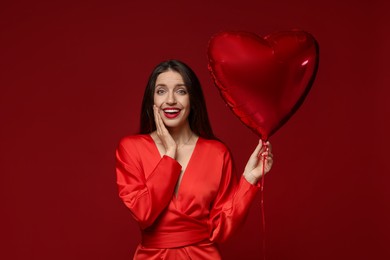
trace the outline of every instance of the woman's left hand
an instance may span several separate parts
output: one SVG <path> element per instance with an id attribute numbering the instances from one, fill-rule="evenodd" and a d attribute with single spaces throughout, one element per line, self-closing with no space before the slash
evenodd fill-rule
<path id="1" fill-rule="evenodd" d="M 267 141 L 264 145 L 261 139 L 260 139 L 259 143 L 250 157 L 246 165 L 244 172 L 244 176 L 249 182 L 253 184 L 257 183 L 260 178 L 271 170 L 273 163 L 273 159 L 272 148 L 271 144 Z"/>

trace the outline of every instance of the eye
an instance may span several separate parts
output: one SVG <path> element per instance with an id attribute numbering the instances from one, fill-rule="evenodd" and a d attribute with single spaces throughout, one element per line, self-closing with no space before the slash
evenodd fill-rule
<path id="1" fill-rule="evenodd" d="M 176 92 L 181 95 L 186 95 L 188 93 L 186 89 L 181 89 L 183 88 L 179 89 L 176 91 Z"/>
<path id="2" fill-rule="evenodd" d="M 160 88 L 156 90 L 156 94 L 161 95 L 165 93 L 165 90 L 161 88 Z"/>

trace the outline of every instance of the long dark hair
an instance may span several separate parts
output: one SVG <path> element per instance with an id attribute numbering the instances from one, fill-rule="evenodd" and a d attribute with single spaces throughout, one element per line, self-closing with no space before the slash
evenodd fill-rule
<path id="1" fill-rule="evenodd" d="M 141 108 L 140 129 L 140 134 L 147 134 L 156 130 L 153 111 L 154 95 L 156 80 L 159 74 L 170 70 L 179 73 L 182 77 L 189 94 L 191 110 L 188 119 L 191 130 L 197 135 L 207 139 L 216 139 L 213 133 L 209 120 L 205 101 L 199 80 L 191 68 L 183 62 L 176 60 L 168 60 L 157 65 L 152 72 L 147 83 L 144 94 Z"/>

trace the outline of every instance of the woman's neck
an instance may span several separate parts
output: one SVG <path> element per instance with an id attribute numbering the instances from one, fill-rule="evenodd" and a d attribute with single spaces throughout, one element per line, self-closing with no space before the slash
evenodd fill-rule
<path id="1" fill-rule="evenodd" d="M 188 125 L 181 128 L 168 128 L 168 130 L 172 137 L 178 145 L 186 143 L 188 143 L 194 134 L 189 126 L 190 125 Z"/>

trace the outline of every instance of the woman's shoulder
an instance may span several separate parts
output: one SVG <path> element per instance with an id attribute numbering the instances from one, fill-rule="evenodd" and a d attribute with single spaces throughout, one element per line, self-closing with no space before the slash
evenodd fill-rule
<path id="1" fill-rule="evenodd" d="M 121 146 L 127 147 L 132 146 L 139 144 L 144 144 L 151 141 L 151 136 L 148 134 L 136 134 L 134 135 L 129 135 L 125 136 L 120 139 L 119 144 Z"/>
<path id="2" fill-rule="evenodd" d="M 217 152 L 221 152 L 224 153 L 229 152 L 229 150 L 228 148 L 222 141 L 214 139 L 207 139 L 200 137 L 201 140 L 205 147 L 206 147 L 209 149 L 213 150 Z"/>

